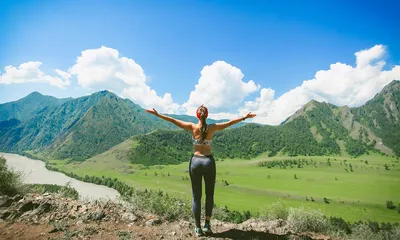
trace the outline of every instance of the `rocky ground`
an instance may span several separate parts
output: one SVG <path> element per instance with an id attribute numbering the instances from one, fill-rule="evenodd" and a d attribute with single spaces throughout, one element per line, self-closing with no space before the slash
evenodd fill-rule
<path id="1" fill-rule="evenodd" d="M 193 235 L 193 226 L 191 222 L 181 220 L 172 222 L 165 221 L 150 214 L 129 211 L 129 207 L 112 201 L 102 202 L 103 201 L 87 202 L 62 198 L 57 195 L 49 194 L 28 194 L 24 196 L 16 196 L 12 198 L 0 195 L 0 239 L 8 240 L 15 239 L 103 239 L 183 239 L 199 239 Z M 296 234 L 290 233 L 290 228 L 285 222 L 280 220 L 264 222 L 252 219 L 240 224 L 225 223 L 217 220 L 212 220 L 214 235 L 200 239 L 319 239 L 334 239 L 328 236 L 310 233 Z"/>

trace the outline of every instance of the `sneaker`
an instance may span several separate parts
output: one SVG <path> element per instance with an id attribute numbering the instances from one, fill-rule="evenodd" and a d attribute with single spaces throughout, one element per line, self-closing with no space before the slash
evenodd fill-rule
<path id="1" fill-rule="evenodd" d="M 197 237 L 205 236 L 204 235 L 204 233 L 201 228 L 197 227 L 196 226 L 194 230 Z"/>
<path id="2" fill-rule="evenodd" d="M 207 224 L 204 225 L 203 232 L 207 235 L 212 235 L 213 233 L 211 229 L 211 228 L 210 224 L 205 223 Z"/>

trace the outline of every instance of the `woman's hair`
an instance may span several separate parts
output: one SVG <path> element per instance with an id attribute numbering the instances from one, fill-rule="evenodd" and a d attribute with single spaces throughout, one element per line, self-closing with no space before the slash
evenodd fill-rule
<path id="1" fill-rule="evenodd" d="M 202 127 L 200 128 L 201 134 L 201 138 L 203 142 L 206 139 L 208 127 L 207 126 L 206 119 L 208 116 L 208 109 L 202 105 L 197 109 L 196 114 L 197 116 L 200 120 L 202 124 Z"/>

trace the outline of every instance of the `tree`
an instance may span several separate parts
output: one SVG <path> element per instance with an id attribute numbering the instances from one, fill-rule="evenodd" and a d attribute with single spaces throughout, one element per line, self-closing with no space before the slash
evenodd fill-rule
<path id="1" fill-rule="evenodd" d="M 295 173 L 294 175 L 294 179 L 298 179 Z"/>
<path id="2" fill-rule="evenodd" d="M 386 170 L 390 170 L 388 165 L 386 163 L 384 166 Z"/>
<path id="3" fill-rule="evenodd" d="M 389 209 L 395 209 L 396 208 L 392 201 L 387 201 L 386 203 L 386 207 Z"/>

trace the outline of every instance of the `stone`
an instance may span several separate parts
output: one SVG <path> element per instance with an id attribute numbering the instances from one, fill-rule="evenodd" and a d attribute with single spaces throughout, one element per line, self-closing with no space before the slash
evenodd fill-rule
<path id="1" fill-rule="evenodd" d="M 179 225 L 180 227 L 189 229 L 192 228 L 192 223 L 191 223 L 187 221 L 181 220 L 179 223 Z"/>
<path id="2" fill-rule="evenodd" d="M 22 199 L 24 198 L 20 195 L 18 194 L 13 197 L 12 198 L 13 201 L 17 202 Z"/>
<path id="3" fill-rule="evenodd" d="M 26 212 L 34 209 L 38 207 L 40 205 L 36 203 L 31 202 L 33 201 L 28 201 L 23 203 L 18 207 L 18 211 L 21 212 Z"/>
<path id="4" fill-rule="evenodd" d="M 100 210 L 98 210 L 94 211 L 95 212 L 89 214 L 90 217 L 88 218 L 91 220 L 97 221 L 103 219 L 105 216 L 104 212 Z"/>
<path id="5" fill-rule="evenodd" d="M 8 210 L 10 209 L 6 209 L 4 210 L 0 210 L 0 219 L 6 219 L 11 215 L 12 211 Z"/>
<path id="6" fill-rule="evenodd" d="M 126 223 L 130 223 L 136 221 L 137 221 L 137 216 L 132 213 L 128 212 L 123 214 L 121 220 L 122 218 L 122 221 Z"/>
<path id="7" fill-rule="evenodd" d="M 146 226 L 152 226 L 156 225 L 161 224 L 161 220 L 159 219 L 151 219 L 146 222 Z"/>
<path id="8" fill-rule="evenodd" d="M 0 207 L 8 207 L 12 205 L 13 201 L 13 199 L 12 199 L 7 196 L 1 196 L 0 199 Z"/>

